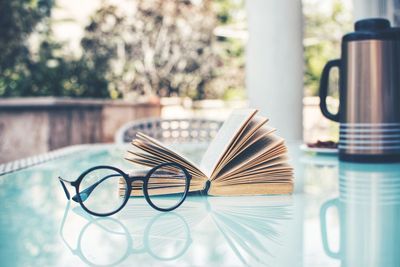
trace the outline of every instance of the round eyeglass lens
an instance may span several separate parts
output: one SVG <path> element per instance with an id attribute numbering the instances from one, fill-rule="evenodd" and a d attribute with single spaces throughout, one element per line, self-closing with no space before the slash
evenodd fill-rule
<path id="1" fill-rule="evenodd" d="M 184 197 L 186 192 L 186 188 L 188 181 L 187 176 L 184 170 L 180 167 L 176 165 L 172 164 L 166 164 L 155 169 L 151 174 L 148 181 L 147 190 L 150 200 L 152 204 L 161 209 L 166 209 L 171 210 L 175 208 L 180 205 Z"/>
<path id="2" fill-rule="evenodd" d="M 94 213 L 102 215 L 108 214 L 117 211 L 123 204 L 126 198 L 127 185 L 122 173 L 114 169 L 105 167 L 101 167 L 93 170 L 87 173 L 82 180 L 78 188 L 82 203 L 88 210 Z"/>

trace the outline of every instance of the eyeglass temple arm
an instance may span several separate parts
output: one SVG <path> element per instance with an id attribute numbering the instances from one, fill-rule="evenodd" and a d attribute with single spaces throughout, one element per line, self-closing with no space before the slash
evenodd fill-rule
<path id="1" fill-rule="evenodd" d="M 112 177 L 121 176 L 121 174 L 112 174 L 107 176 L 106 176 L 101 179 L 92 185 L 88 187 L 80 192 L 79 193 L 80 198 L 83 203 L 88 197 L 89 197 L 92 192 L 99 184 L 108 179 Z M 77 194 L 72 197 L 72 201 L 79 202 L 78 194 Z"/>
<path id="2" fill-rule="evenodd" d="M 63 189 L 68 200 L 70 200 L 70 194 L 65 185 L 65 183 L 71 184 L 71 182 L 63 179 L 64 178 L 59 177 L 58 178 Z"/>

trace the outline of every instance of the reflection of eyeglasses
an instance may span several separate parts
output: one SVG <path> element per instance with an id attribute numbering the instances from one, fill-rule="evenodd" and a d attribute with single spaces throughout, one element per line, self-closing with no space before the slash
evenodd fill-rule
<path id="1" fill-rule="evenodd" d="M 147 253 L 156 259 L 164 261 L 174 260 L 182 256 L 187 250 L 192 242 L 190 235 L 190 230 L 188 225 L 183 217 L 176 213 L 160 214 L 155 215 L 147 224 L 144 231 L 142 240 L 133 239 L 131 234 L 126 226 L 119 220 L 112 218 L 94 218 L 89 215 L 82 215 L 88 222 L 82 228 L 79 234 L 76 248 L 71 247 L 65 239 L 64 234 L 64 227 L 67 220 L 67 216 L 69 208 L 69 202 L 64 213 L 60 228 L 60 234 L 61 238 L 67 247 L 84 262 L 91 266 L 112 266 L 120 264 L 123 261 L 131 254 Z M 105 247 L 109 247 L 111 243 L 113 248 L 112 256 L 102 260 L 99 253 L 104 255 L 111 255 L 105 251 Z M 96 237 L 102 239 L 98 246 L 94 246 L 85 244 L 85 240 L 92 241 Z M 134 248 L 134 243 L 142 243 L 144 247 Z M 117 246 L 120 253 L 115 254 L 115 246 Z M 73 209 L 75 213 L 80 214 Z"/>
<path id="2" fill-rule="evenodd" d="M 184 201 L 189 191 L 191 176 L 185 168 L 177 163 L 163 163 L 151 169 L 145 176 L 130 176 L 119 169 L 111 166 L 99 166 L 93 167 L 85 171 L 74 181 L 68 181 L 59 177 L 60 182 L 68 199 L 70 199 L 70 194 L 65 185 L 65 183 L 75 187 L 76 193 L 71 199 L 76 202 L 80 203 L 81 207 L 87 212 L 93 215 L 100 216 L 108 216 L 114 214 L 122 209 L 126 204 L 130 196 L 143 196 L 151 207 L 159 211 L 171 211 L 179 207 Z M 137 184 L 142 182 L 142 186 Z"/>

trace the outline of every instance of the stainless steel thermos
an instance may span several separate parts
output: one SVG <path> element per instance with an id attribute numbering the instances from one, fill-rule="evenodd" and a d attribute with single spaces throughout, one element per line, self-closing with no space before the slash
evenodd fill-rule
<path id="1" fill-rule="evenodd" d="M 355 32 L 346 34 L 342 39 L 341 59 L 329 61 L 323 69 L 320 84 L 320 107 L 323 114 L 327 118 L 340 123 L 339 144 L 339 158 L 346 161 L 363 162 L 389 162 L 400 161 L 400 28 L 391 27 L 389 20 L 377 18 L 357 21 L 355 25 Z M 326 100 L 328 92 L 329 76 L 330 70 L 334 67 L 339 68 L 339 109 L 337 114 L 332 114 L 327 108 Z"/>

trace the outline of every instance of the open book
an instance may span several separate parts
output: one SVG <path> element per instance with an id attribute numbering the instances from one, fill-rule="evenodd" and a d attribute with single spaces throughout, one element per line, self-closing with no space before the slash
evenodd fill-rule
<path id="1" fill-rule="evenodd" d="M 131 144 L 137 148 L 128 151 L 126 159 L 132 162 L 152 167 L 164 162 L 176 162 L 185 167 L 192 176 L 190 191 L 206 190 L 208 195 L 249 195 L 272 194 L 285 194 L 293 192 L 293 169 L 287 162 L 287 149 L 283 139 L 274 134 L 275 129 L 268 127 L 266 118 L 256 115 L 257 109 L 242 109 L 234 111 L 222 126 L 204 154 L 200 164 L 198 165 L 154 139 L 139 132 Z M 153 186 L 154 191 L 152 194 L 167 194 L 179 192 L 185 183 L 171 183 L 171 179 L 158 179 L 157 184 Z M 139 188 L 134 186 L 131 195 L 140 195 Z M 149 184 L 149 194 L 152 189 L 153 185 Z"/>

